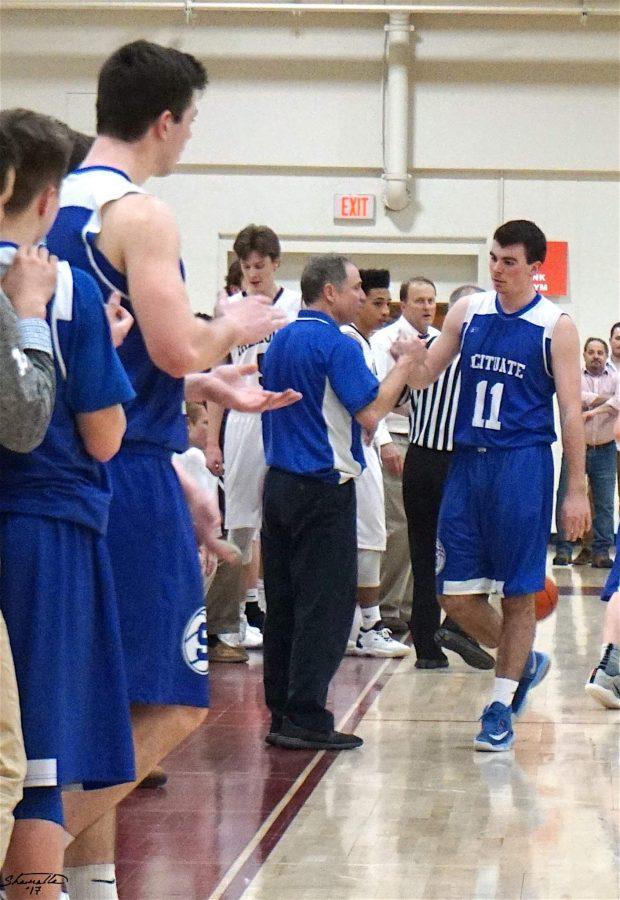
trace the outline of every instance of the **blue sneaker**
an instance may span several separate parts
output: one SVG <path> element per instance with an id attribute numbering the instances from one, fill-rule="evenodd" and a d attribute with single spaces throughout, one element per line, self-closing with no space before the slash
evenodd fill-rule
<path id="1" fill-rule="evenodd" d="M 474 749 L 481 751 L 497 752 L 509 750 L 514 742 L 514 735 L 511 718 L 511 708 L 506 706 L 499 701 L 495 701 L 484 709 L 481 719 L 482 727 L 480 732 L 474 740 Z"/>
<path id="2" fill-rule="evenodd" d="M 512 711 L 515 716 L 519 715 L 523 712 L 528 692 L 542 681 L 548 673 L 550 665 L 550 659 L 548 655 L 537 651 L 531 651 L 522 676 L 519 682 L 512 701 Z"/>

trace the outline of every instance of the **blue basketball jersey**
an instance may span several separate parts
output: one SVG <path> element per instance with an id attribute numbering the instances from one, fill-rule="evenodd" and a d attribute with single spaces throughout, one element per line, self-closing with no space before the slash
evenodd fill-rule
<path id="1" fill-rule="evenodd" d="M 553 400 L 555 388 L 552 370 L 550 346 L 553 330 L 562 312 L 556 305 L 538 294 L 525 308 L 510 314 L 503 311 L 495 292 L 486 292 L 471 296 L 461 336 L 461 388 L 455 428 L 455 444 L 462 446 L 513 448 L 552 443 L 556 438 L 554 427 Z"/>
<path id="2" fill-rule="evenodd" d="M 19 454 L 0 447 L 0 511 L 50 517 L 75 522 L 102 533 L 106 531 L 111 492 L 108 470 L 86 452 L 76 424 L 76 414 L 92 412 L 132 400 L 135 395 L 113 345 L 100 291 L 94 281 L 86 273 L 71 269 L 67 263 L 60 262 L 56 292 L 46 311 L 54 347 L 57 390 L 55 405 L 49 428 L 41 445 L 30 454 Z M 14 244 L 0 242 L 0 277 L 10 264 L 16 249 Z"/>
<path id="3" fill-rule="evenodd" d="M 96 246 L 96 239 L 101 229 L 101 211 L 104 205 L 132 193 L 144 193 L 142 188 L 132 183 L 125 173 L 114 168 L 96 166 L 75 170 L 63 182 L 59 214 L 47 238 L 47 246 L 54 253 L 74 266 L 84 269 L 94 277 L 106 298 L 113 289 L 120 292 L 123 306 L 132 312 L 126 277 L 115 269 Z M 133 444 L 156 445 L 172 452 L 183 452 L 187 447 L 187 430 L 182 412 L 183 390 L 183 379 L 174 378 L 156 367 L 149 356 L 138 322 L 136 321 L 118 352 L 136 393 L 136 398 L 127 408 L 127 429 L 123 444 L 126 449 Z"/>

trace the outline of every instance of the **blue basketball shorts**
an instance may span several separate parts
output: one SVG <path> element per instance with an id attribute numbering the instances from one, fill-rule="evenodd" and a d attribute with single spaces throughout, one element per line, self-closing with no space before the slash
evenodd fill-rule
<path id="1" fill-rule="evenodd" d="M 169 454 L 154 448 L 153 454 L 123 449 L 109 464 L 113 490 L 108 529 L 108 542 L 116 586 L 130 701 L 135 703 L 208 707 L 208 673 L 206 611 L 196 540 L 188 508 Z"/>
<path id="2" fill-rule="evenodd" d="M 605 602 L 609 601 L 612 595 L 620 590 L 620 528 L 616 537 L 616 554 L 613 566 L 609 573 L 608 577 L 601 593 L 601 600 Z"/>
<path id="3" fill-rule="evenodd" d="M 49 787 L 73 785 L 96 788 L 132 781 L 135 777 L 132 739 L 127 688 L 113 578 L 105 539 L 87 527 L 58 519 L 8 513 L 0 514 L 0 602 L 11 644 L 19 693 L 23 733 L 28 766 L 25 787 Z"/>
<path id="4" fill-rule="evenodd" d="M 437 590 L 440 595 L 486 594 L 496 591 L 506 597 L 535 593 L 544 587 L 547 546 L 550 534 L 553 496 L 553 466 L 551 450 L 548 444 L 515 449 L 461 448 L 456 451 L 444 489 L 438 525 L 437 560 Z"/>

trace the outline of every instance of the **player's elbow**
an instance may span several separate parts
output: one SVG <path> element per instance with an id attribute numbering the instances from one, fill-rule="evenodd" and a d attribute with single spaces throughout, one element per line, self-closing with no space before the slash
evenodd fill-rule
<path id="1" fill-rule="evenodd" d="M 126 418 L 122 407 L 120 405 L 93 413 L 78 415 L 78 426 L 85 449 L 89 456 L 101 463 L 109 462 L 118 452 L 121 446 L 126 427 Z"/>
<path id="2" fill-rule="evenodd" d="M 380 421 L 380 417 L 374 409 L 372 404 L 359 411 L 355 416 L 357 422 L 367 431 L 371 433 L 374 433 Z"/>

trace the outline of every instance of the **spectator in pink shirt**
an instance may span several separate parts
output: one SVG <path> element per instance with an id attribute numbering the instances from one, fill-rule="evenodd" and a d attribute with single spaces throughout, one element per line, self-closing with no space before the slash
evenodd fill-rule
<path id="1" fill-rule="evenodd" d="M 614 436 L 614 427 L 620 403 L 618 392 L 618 374 L 607 366 L 609 351 L 607 343 L 603 339 L 591 337 L 585 342 L 584 357 L 585 368 L 582 372 L 581 383 L 586 445 L 586 471 L 590 487 L 594 512 L 593 525 L 592 566 L 596 568 L 611 568 L 612 563 L 608 552 L 614 543 L 614 500 L 616 481 L 616 446 Z M 553 561 L 553 565 L 569 565 L 572 561 L 572 544 L 566 540 L 558 521 L 557 528 L 556 556 Z M 560 508 L 566 488 L 566 468 L 563 459 L 557 496 L 557 508 Z"/>

